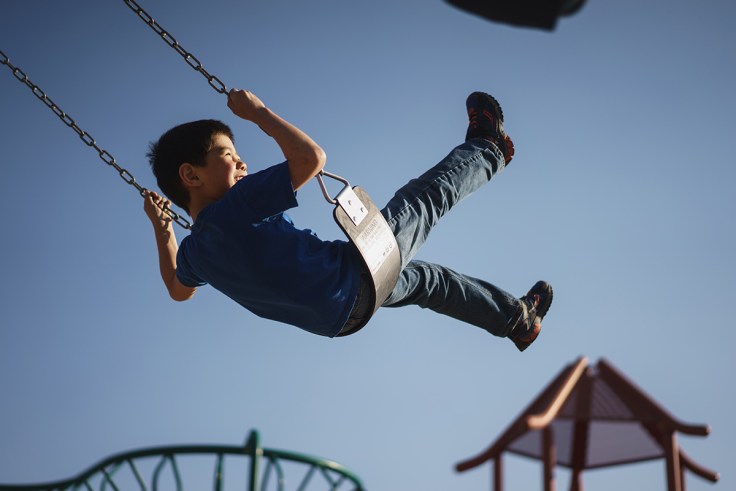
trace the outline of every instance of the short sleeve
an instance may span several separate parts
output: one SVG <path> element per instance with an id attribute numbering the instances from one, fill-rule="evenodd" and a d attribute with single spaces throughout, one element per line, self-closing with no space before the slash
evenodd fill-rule
<path id="1" fill-rule="evenodd" d="M 186 252 L 188 248 L 188 236 L 182 242 L 177 253 L 176 262 L 177 266 L 176 271 L 176 278 L 185 286 L 192 288 L 203 286 L 207 283 L 198 277 L 192 270 L 186 257 L 187 256 Z"/>
<path id="2" fill-rule="evenodd" d="M 249 175 L 237 182 L 230 191 L 236 199 L 244 201 L 257 217 L 264 218 L 272 216 L 285 211 L 298 205 L 295 192 L 292 185 L 287 162 L 283 162 L 253 174 Z"/>

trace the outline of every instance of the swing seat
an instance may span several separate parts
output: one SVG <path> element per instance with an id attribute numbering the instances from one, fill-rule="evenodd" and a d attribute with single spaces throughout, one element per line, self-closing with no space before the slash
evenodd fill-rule
<path id="1" fill-rule="evenodd" d="M 399 276 L 401 265 L 401 256 L 393 233 L 385 219 L 365 190 L 358 186 L 351 187 L 347 180 L 333 174 L 324 171 L 317 177 L 326 199 L 336 205 L 333 214 L 336 222 L 348 239 L 357 249 L 370 282 L 370 295 L 371 315 L 380 307 L 393 290 Z M 334 199 L 330 198 L 322 180 L 322 175 L 341 181 L 346 185 Z M 349 332 L 338 334 L 342 336 L 353 334 L 366 325 L 372 316 L 368 316 L 365 320 Z"/>

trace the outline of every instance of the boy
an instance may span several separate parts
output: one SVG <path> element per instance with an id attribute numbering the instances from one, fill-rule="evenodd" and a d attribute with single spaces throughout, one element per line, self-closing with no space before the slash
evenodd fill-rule
<path id="1" fill-rule="evenodd" d="M 146 195 L 144 210 L 153 224 L 158 250 L 161 276 L 173 300 L 189 300 L 198 287 L 208 283 L 257 315 L 296 326 L 310 332 L 330 337 L 351 334 L 371 312 L 365 294 L 368 283 L 361 280 L 363 266 L 353 245 L 345 241 L 321 241 L 312 231 L 297 229 L 285 211 L 298 205 L 295 192 L 320 172 L 326 161 L 325 153 L 310 137 L 271 111 L 251 92 L 232 89 L 228 96 L 228 106 L 234 114 L 261 127 L 280 146 L 286 161 L 250 175 L 235 149 L 231 129 L 219 121 L 203 120 L 175 126 L 152 144 L 148 155 L 159 186 L 166 196 L 194 219 L 191 233 L 178 248 L 171 221 L 159 208 L 170 202 L 152 191 Z M 412 259 L 438 220 L 458 202 L 484 184 L 509 163 L 514 153 L 513 143 L 504 131 L 502 111 L 497 101 L 489 95 L 475 91 L 466 101 L 469 123 L 465 143 L 456 148 L 436 166 L 398 190 L 382 212 L 396 238 L 401 255 L 401 272 L 398 282 L 383 307 L 418 305 L 482 328 L 493 335 L 510 338 L 522 352 L 536 339 L 553 296 L 550 285 L 540 280 L 520 299 L 482 280 L 463 275 L 438 265 Z"/>

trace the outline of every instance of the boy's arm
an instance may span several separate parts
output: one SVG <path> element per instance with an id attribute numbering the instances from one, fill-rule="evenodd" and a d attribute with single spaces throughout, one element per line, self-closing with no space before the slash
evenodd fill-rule
<path id="1" fill-rule="evenodd" d="M 144 209 L 153 226 L 157 246 L 159 261 L 159 266 L 161 277 L 172 299 L 179 301 L 189 300 L 194 294 L 197 289 L 182 284 L 176 276 L 176 256 L 178 248 L 171 218 L 160 207 L 165 205 L 169 206 L 169 202 L 154 192 L 146 192 L 144 199 Z"/>
<path id="2" fill-rule="evenodd" d="M 257 124 L 265 132 L 274 139 L 281 149 L 287 161 L 291 180 L 294 190 L 298 189 L 318 174 L 322 169 L 326 161 L 326 155 L 322 148 L 313 141 L 310 137 L 266 107 L 255 95 L 247 91 L 232 89 L 228 96 L 228 106 L 237 116 Z"/>

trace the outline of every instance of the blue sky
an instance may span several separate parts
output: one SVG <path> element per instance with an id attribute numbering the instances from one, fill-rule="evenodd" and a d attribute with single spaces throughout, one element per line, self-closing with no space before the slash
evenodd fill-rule
<path id="1" fill-rule="evenodd" d="M 180 1 L 141 4 L 227 86 L 251 89 L 271 108 L 309 133 L 328 153 L 328 169 L 368 189 L 376 203 L 384 203 L 400 185 L 439 160 L 464 137 L 464 99 L 473 89 L 491 92 L 501 101 L 518 154 L 508 169 L 446 217 L 418 256 L 488 280 L 520 296 L 538 279 L 550 280 L 557 292 L 540 339 L 522 355 L 509 342 L 418 308 L 381 310 L 360 334 L 334 341 L 257 318 L 212 289 L 202 289 L 191 303 L 170 302 L 159 278 L 153 237 L 140 197 L 2 66 L 0 72 L 0 143 L 3 149 L 0 209 L 5 210 L 0 253 L 0 483 L 22 483 L 68 478 L 108 455 L 132 448 L 181 443 L 240 444 L 250 429 L 259 429 L 265 446 L 329 457 L 351 468 L 371 490 L 488 490 L 489 468 L 456 475 L 453 464 L 484 450 L 564 365 L 585 354 L 593 362 L 605 357 L 681 419 L 713 426 L 709 438 L 682 437 L 679 442 L 696 461 L 723 474 L 717 489 L 736 488 L 730 465 L 736 450 L 732 308 L 736 242 L 734 219 L 736 72 L 736 4 L 723 0 L 590 1 L 577 16 L 563 19 L 553 33 L 485 22 L 438 1 L 309 2 Z M 146 187 L 155 186 L 145 159 L 147 144 L 176 123 L 206 117 L 220 118 L 234 127 L 238 149 L 252 171 L 280 161 L 279 148 L 256 128 L 235 119 L 217 94 L 120 1 L 3 1 L 0 10 L 0 48 Z M 662 462 L 587 473 L 585 480 L 590 490 L 665 489 Z M 293 219 L 328 239 L 340 236 L 316 183 L 302 189 Z M 510 456 L 506 475 L 509 489 L 540 489 L 540 464 Z M 688 490 L 712 489 L 713 485 L 689 475 Z M 560 469 L 557 483 L 565 490 L 569 474 Z"/>

